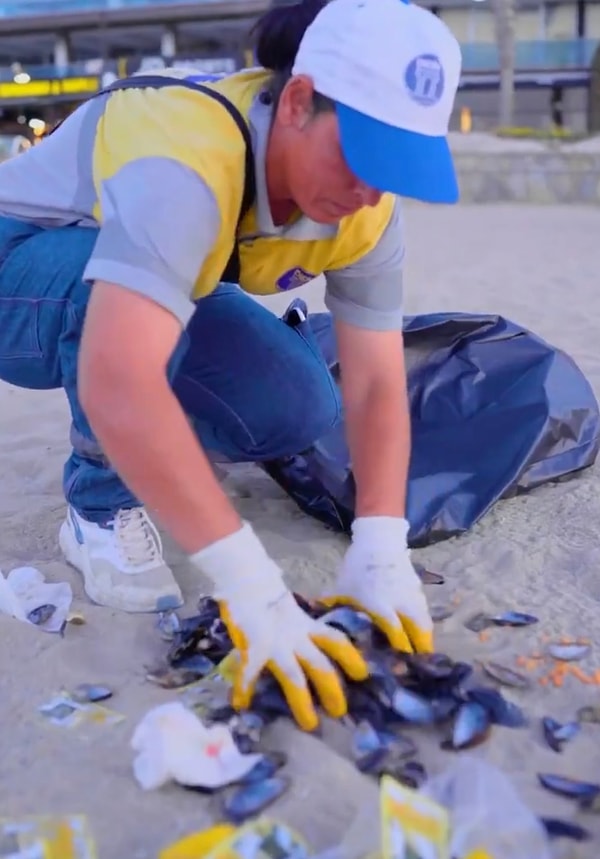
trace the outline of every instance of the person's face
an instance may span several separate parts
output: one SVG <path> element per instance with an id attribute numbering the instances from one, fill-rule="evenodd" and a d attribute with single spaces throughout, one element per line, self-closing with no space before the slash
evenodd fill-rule
<path id="1" fill-rule="evenodd" d="M 381 198 L 381 192 L 368 186 L 352 173 L 344 158 L 340 142 L 338 122 L 335 110 L 314 113 L 312 106 L 313 87 L 311 78 L 299 76 L 290 80 L 282 93 L 277 111 L 276 122 L 284 135 L 285 143 L 283 159 L 287 187 L 292 200 L 304 215 L 319 223 L 335 223 L 365 206 L 375 206 Z"/>

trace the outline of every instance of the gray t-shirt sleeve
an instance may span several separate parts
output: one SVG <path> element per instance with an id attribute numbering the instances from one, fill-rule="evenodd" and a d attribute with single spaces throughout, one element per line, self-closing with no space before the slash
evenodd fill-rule
<path id="1" fill-rule="evenodd" d="M 220 216 L 216 200 L 211 190 L 193 170 L 169 158 L 153 156 L 128 163 L 111 178 L 102 183 L 101 198 L 103 221 L 95 247 L 84 273 L 85 280 L 112 282 L 148 297 L 175 315 L 185 327 L 193 312 L 192 291 L 204 261 L 216 242 L 220 226 Z"/>
<path id="2" fill-rule="evenodd" d="M 326 272 L 325 304 L 336 319 L 357 327 L 375 330 L 393 330 L 402 329 L 403 313 L 403 285 L 404 233 L 400 202 L 397 198 L 391 218 L 378 243 L 372 250 L 355 263 L 343 269 Z"/>

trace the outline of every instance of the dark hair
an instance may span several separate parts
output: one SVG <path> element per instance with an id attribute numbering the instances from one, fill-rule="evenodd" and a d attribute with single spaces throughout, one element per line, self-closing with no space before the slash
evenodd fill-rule
<path id="1" fill-rule="evenodd" d="M 252 32 L 256 39 L 256 58 L 261 66 L 273 72 L 269 92 L 274 109 L 276 108 L 282 92 L 291 75 L 293 64 L 305 31 L 329 0 L 303 0 L 292 5 L 275 1 L 274 4 L 254 25 Z M 313 108 L 315 112 L 332 110 L 334 106 L 331 100 L 315 91 L 313 98 Z"/>

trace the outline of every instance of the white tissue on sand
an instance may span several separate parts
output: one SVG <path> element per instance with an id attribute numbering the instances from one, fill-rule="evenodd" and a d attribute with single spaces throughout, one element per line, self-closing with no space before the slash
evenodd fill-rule
<path id="1" fill-rule="evenodd" d="M 172 702 L 157 707 L 148 712 L 137 726 L 131 742 L 132 747 L 137 754 L 133 764 L 135 778 L 144 790 L 158 789 L 171 779 L 185 785 L 209 788 L 218 788 L 237 781 L 249 772 L 263 756 L 259 754 L 242 755 L 239 751 L 228 728 L 224 724 L 206 727 L 194 713 L 179 702 Z"/>
<path id="2" fill-rule="evenodd" d="M 0 613 L 4 613 L 22 621 L 28 622 L 28 614 L 43 605 L 54 605 L 56 609 L 52 616 L 44 623 L 38 625 L 40 629 L 49 632 L 58 632 L 63 626 L 70 611 L 72 600 L 72 589 L 68 583 L 47 583 L 43 574 L 34 567 L 20 567 L 12 570 L 6 577 L 0 572 Z"/>

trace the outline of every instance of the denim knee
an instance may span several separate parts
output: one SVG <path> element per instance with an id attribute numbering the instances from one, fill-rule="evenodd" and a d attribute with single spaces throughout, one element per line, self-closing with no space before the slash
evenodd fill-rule
<path id="1" fill-rule="evenodd" d="M 281 455 L 293 455 L 307 449 L 337 426 L 341 420 L 342 410 L 340 392 L 328 368 L 328 357 L 323 348 L 332 338 L 327 336 L 326 330 L 331 329 L 331 317 L 327 314 L 314 314 L 304 320 L 289 324 L 297 345 L 290 355 L 294 354 L 294 361 L 287 367 L 285 390 L 279 401 L 282 410 L 278 424 L 280 428 Z M 274 409 L 276 416 L 280 409 Z M 306 312 L 305 306 L 301 309 Z"/>
<path id="2" fill-rule="evenodd" d="M 340 421 L 342 410 L 339 393 L 325 366 L 323 365 L 313 373 L 312 379 L 307 377 L 307 372 L 304 368 L 302 383 L 298 385 L 296 397 L 288 395 L 271 409 L 266 419 L 253 428 L 255 449 L 275 457 L 293 455 L 306 450 L 318 440 L 329 433 Z"/>
<path id="3" fill-rule="evenodd" d="M 255 392 L 254 404 L 226 403 L 205 389 L 201 390 L 203 402 L 219 400 L 217 414 L 210 414 L 211 408 L 203 413 L 198 407 L 187 413 L 200 442 L 207 451 L 223 455 L 232 462 L 249 462 L 264 461 L 297 454 L 309 449 L 316 441 L 329 433 L 340 422 L 342 410 L 339 394 L 326 368 L 321 364 L 320 373 L 314 373 L 311 386 L 305 387 L 308 380 L 306 370 L 299 372 L 302 378 L 293 395 L 286 393 L 272 385 L 267 388 L 249 385 Z M 180 377 L 180 391 L 189 402 L 190 395 L 197 398 L 201 388 L 195 380 Z"/>
<path id="4" fill-rule="evenodd" d="M 173 379 L 173 389 L 206 450 L 223 454 L 233 461 L 259 461 L 297 453 L 306 449 L 335 426 L 341 415 L 340 397 L 317 341 L 306 322 L 299 325 L 287 324 L 235 287 L 223 287 L 199 303 L 187 329 L 189 344 Z"/>

